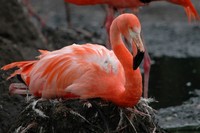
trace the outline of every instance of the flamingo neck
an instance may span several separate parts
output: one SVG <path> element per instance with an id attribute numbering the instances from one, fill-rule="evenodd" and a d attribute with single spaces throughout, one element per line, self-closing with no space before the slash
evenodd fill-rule
<path id="1" fill-rule="evenodd" d="M 122 40 L 121 35 L 121 34 L 118 28 L 117 27 L 116 22 L 117 21 L 113 22 L 113 26 L 111 26 L 111 30 L 110 34 L 111 44 L 113 50 L 115 54 L 121 63 L 124 69 L 126 81 L 125 86 L 125 91 L 121 94 L 120 94 L 119 98 L 115 99 L 115 103 L 122 106 L 131 107 L 138 103 L 139 100 L 142 94 L 142 77 L 140 71 L 140 69 L 133 70 L 133 56 L 125 46 Z"/>
<path id="2" fill-rule="evenodd" d="M 110 29 L 110 40 L 111 46 L 115 54 L 123 66 L 125 70 L 125 71 L 131 69 L 133 72 L 132 66 L 133 61 L 133 57 L 132 55 L 127 48 L 126 48 L 121 36 L 121 33 L 118 27 L 117 22 L 118 21 L 113 21 L 113 22 Z"/>

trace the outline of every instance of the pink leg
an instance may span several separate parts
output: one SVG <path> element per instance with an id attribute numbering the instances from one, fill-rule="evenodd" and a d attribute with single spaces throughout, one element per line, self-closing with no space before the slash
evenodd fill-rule
<path id="1" fill-rule="evenodd" d="M 37 19 L 41 25 L 41 26 L 43 29 L 46 25 L 45 21 L 34 11 L 29 1 L 30 0 L 22 0 L 23 4 L 26 6 L 29 13 L 29 14 Z"/>
<path id="2" fill-rule="evenodd" d="M 9 89 L 9 93 L 12 94 L 16 94 L 25 95 L 29 93 L 28 91 L 28 87 L 23 83 L 12 83 L 11 85 L 10 83 Z"/>
<path id="3" fill-rule="evenodd" d="M 71 13 L 69 4 L 66 2 L 65 3 L 66 16 L 66 19 L 68 28 L 71 28 L 71 14 L 70 16 Z"/>
<path id="4" fill-rule="evenodd" d="M 151 64 L 151 60 L 147 50 L 147 48 L 144 55 L 144 62 L 143 66 L 144 68 L 144 98 L 148 98 L 148 92 L 149 78 Z"/>
<path id="5" fill-rule="evenodd" d="M 106 11 L 107 13 L 105 21 L 105 25 L 107 33 L 107 37 L 109 40 L 110 29 L 111 24 L 114 19 L 114 8 L 110 6 L 106 6 Z M 106 46 L 109 50 L 111 48 L 110 43 L 109 41 L 106 43 Z"/>

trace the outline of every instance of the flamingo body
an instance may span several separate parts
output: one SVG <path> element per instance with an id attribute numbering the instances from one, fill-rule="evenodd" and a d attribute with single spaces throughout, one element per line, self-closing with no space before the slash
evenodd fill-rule
<path id="1" fill-rule="evenodd" d="M 125 79 L 122 65 L 121 64 L 113 52 L 108 50 L 104 47 L 99 45 L 88 44 L 82 45 L 77 45 L 73 44 L 75 45 L 65 47 L 59 50 L 43 53 L 38 60 L 11 64 L 4 68 L 12 67 L 17 65 L 23 63 L 17 73 L 21 74 L 22 78 L 29 87 L 29 91 L 36 96 L 47 98 L 58 97 L 65 97 L 69 94 L 65 92 L 70 92 L 83 98 L 90 98 L 100 96 L 99 92 L 101 93 L 106 90 L 113 93 L 117 92 L 112 89 L 117 87 L 110 87 L 114 85 L 119 86 L 124 86 L 125 82 Z M 118 82 L 120 84 L 114 84 Z M 104 84 L 102 87 L 102 82 Z"/>
<path id="2" fill-rule="evenodd" d="M 38 58 L 38 60 L 28 61 L 15 62 L 7 65 L 1 69 L 6 70 L 16 67 L 20 68 L 13 73 L 9 78 L 19 74 L 29 89 L 31 94 L 38 97 L 49 98 L 79 98 L 83 99 L 94 98 L 100 98 L 111 101 L 121 106 L 126 106 L 130 107 L 135 105 L 139 100 L 142 94 L 142 79 L 139 68 L 133 69 L 133 65 L 137 64 L 133 61 L 138 57 L 136 48 L 140 51 L 144 51 L 143 46 L 140 41 L 139 35 L 140 33 L 140 26 L 139 21 L 136 16 L 129 14 L 125 14 L 120 16 L 113 22 L 111 30 L 111 39 L 113 51 L 109 50 L 102 46 L 94 44 L 88 44 L 78 45 L 74 44 L 70 46 L 67 46 L 61 49 L 50 52 L 48 51 L 40 50 L 41 54 Z M 124 45 L 121 38 L 121 34 L 128 38 L 132 37 L 133 42 L 131 42 L 133 46 L 134 55 L 131 54 Z"/>
<path id="3" fill-rule="evenodd" d="M 116 0 L 118 1 L 114 0 L 63 0 L 66 2 L 72 3 L 78 5 L 91 5 L 102 4 L 106 4 L 112 6 L 116 8 L 130 8 L 134 7 L 133 8 L 141 6 L 142 6 L 146 3 L 144 3 L 139 0 Z"/>
<path id="4" fill-rule="evenodd" d="M 143 6 L 151 2 L 156 1 L 165 1 L 182 6 L 183 6 L 188 17 L 188 20 L 191 21 L 192 19 L 197 20 L 199 20 L 200 18 L 197 11 L 196 10 L 191 1 L 192 0 L 63 0 L 66 2 L 72 3 L 78 5 L 91 5 L 102 4 L 106 4 L 110 6 L 112 8 L 128 8 L 135 9 L 141 6 Z M 110 14 L 109 12 L 108 14 Z"/>

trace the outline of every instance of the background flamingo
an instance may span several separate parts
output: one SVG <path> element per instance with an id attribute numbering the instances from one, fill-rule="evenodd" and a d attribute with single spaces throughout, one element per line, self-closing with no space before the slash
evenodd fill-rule
<path id="1" fill-rule="evenodd" d="M 15 62 L 7 65 L 1 69 L 6 70 L 16 67 L 20 68 L 13 73 L 9 78 L 19 74 L 29 89 L 31 94 L 35 96 L 47 98 L 77 98 L 75 97 L 84 98 L 94 98 L 99 97 L 113 102 L 121 106 L 134 106 L 139 100 L 142 94 L 142 79 L 140 71 L 138 67 L 142 59 L 144 52 L 144 48 L 140 36 L 141 27 L 139 21 L 135 15 L 129 14 L 123 14 L 116 18 L 111 25 L 110 40 L 113 51 L 111 51 L 102 46 L 94 44 L 73 45 L 64 47 L 62 49 L 50 52 L 48 51 L 39 51 L 42 53 L 39 57 L 40 60 Z M 121 38 L 121 33 L 127 39 L 129 40 L 132 45 L 133 51 L 133 57 L 125 46 Z M 22 88 L 15 89 L 11 84 L 10 89 L 15 93 L 21 93 L 23 92 Z"/>
<path id="2" fill-rule="evenodd" d="M 134 11 L 141 6 L 144 6 L 154 1 L 164 1 L 162 0 L 117 0 L 119 1 L 113 0 L 92 0 L 94 1 L 86 0 L 85 1 L 79 0 L 63 0 L 66 2 L 72 3 L 78 5 L 89 5 L 104 4 L 108 5 L 106 9 L 107 13 L 107 15 L 105 21 L 105 25 L 107 33 L 109 33 L 110 27 L 111 24 L 114 18 L 114 14 L 116 10 L 127 8 L 133 9 Z M 200 18 L 195 8 L 191 2 L 190 0 L 165 0 L 168 2 L 182 6 L 183 6 L 187 16 L 188 16 L 188 20 L 189 22 L 193 20 L 199 20 Z M 149 55 L 148 52 L 145 52 L 144 59 L 144 65 L 143 63 L 144 71 L 144 97 L 147 98 L 148 96 L 148 87 L 150 68 L 151 64 L 151 60 Z M 106 45 L 109 49 L 109 43 L 108 43 Z"/>
<path id="3" fill-rule="evenodd" d="M 190 21 L 194 19 L 195 20 L 199 20 L 199 16 L 195 8 L 191 2 L 190 0 L 116 0 L 92 0 L 94 1 L 88 0 L 65 0 L 63 1 L 78 5 L 89 5 L 104 4 L 108 5 L 106 9 L 107 13 L 105 24 L 107 32 L 109 33 L 109 28 L 114 18 L 114 13 L 115 11 L 120 9 L 129 8 L 135 10 L 137 10 L 139 7 L 144 6 L 150 3 L 150 2 L 157 1 L 165 1 L 182 6 L 183 6 L 188 17 L 189 22 Z"/>

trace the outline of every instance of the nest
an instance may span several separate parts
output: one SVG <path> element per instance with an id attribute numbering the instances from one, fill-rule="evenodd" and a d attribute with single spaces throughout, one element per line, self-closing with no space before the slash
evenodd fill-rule
<path id="1" fill-rule="evenodd" d="M 38 99 L 32 98 L 27 104 L 26 108 L 19 114 L 18 118 L 12 125 L 9 132 L 24 133 L 26 132 L 31 133 L 67 133 L 65 132 L 74 133 L 78 132 L 83 133 L 109 133 L 107 132 L 116 133 L 129 133 L 127 132 L 136 133 L 154 133 L 152 132 L 161 133 L 166 133 L 158 126 L 154 116 L 154 111 L 148 104 L 148 99 L 141 99 L 139 103 L 133 108 L 122 108 L 115 105 L 109 102 L 102 101 L 101 99 L 79 100 L 78 99 L 74 100 L 48 100 Z"/>

